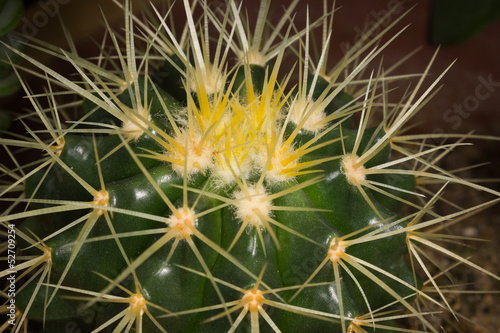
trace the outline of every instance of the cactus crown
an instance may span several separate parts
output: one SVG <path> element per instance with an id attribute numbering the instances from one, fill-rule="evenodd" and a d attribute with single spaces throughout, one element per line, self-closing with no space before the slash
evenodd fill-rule
<path id="1" fill-rule="evenodd" d="M 497 276 L 437 243 L 454 238 L 442 233 L 447 221 L 455 221 L 482 209 L 496 200 L 441 216 L 432 209 L 449 182 L 500 196 L 498 192 L 460 178 L 434 164 L 461 142 L 437 145 L 426 142 L 437 135 L 404 135 L 409 120 L 423 107 L 444 73 L 423 89 L 430 66 L 418 77 L 416 86 L 395 103 L 389 103 L 389 84 L 399 78 L 379 69 L 362 79 L 376 58 L 398 34 L 382 45 L 382 36 L 401 19 L 395 21 L 373 40 L 360 40 L 334 67 L 327 64 L 331 34 L 324 33 L 317 58 L 311 53 L 312 33 L 319 27 L 328 32 L 334 12 L 325 6 L 325 14 L 313 23 L 305 12 L 306 26 L 298 29 L 291 18 L 298 1 L 293 1 L 271 31 L 266 28 L 270 3 L 262 0 L 255 24 L 248 22 L 239 2 L 228 1 L 226 10 L 214 10 L 202 1 L 181 1 L 187 21 L 182 34 L 175 34 L 167 14 L 152 6 L 146 23 L 134 15 L 129 0 L 120 5 L 126 16 L 123 36 L 108 27 L 106 39 L 111 39 L 113 51 L 103 50 L 96 61 L 82 59 L 73 48 L 66 51 L 33 39 L 27 43 L 74 65 L 79 78 L 63 76 L 25 53 L 11 50 L 38 68 L 47 84 L 47 94 L 34 94 L 25 82 L 21 83 L 35 111 L 24 121 L 28 136 L 0 139 L 7 151 L 19 147 L 33 149 L 40 158 L 25 165 L 14 159 L 16 167 L 6 170 L 0 196 L 11 204 L 0 217 L 1 225 L 16 232 L 18 253 L 15 268 L 20 283 L 15 302 L 18 311 L 14 332 L 30 324 L 36 329 L 55 332 L 71 319 L 84 331 L 191 332 L 262 331 L 281 332 L 381 332 L 402 330 L 400 320 L 416 320 L 421 330 L 438 332 L 429 317 L 433 309 L 454 312 L 425 262 L 427 248 L 500 280 Z M 298 53 L 296 68 L 288 73 L 285 58 Z M 55 102 L 60 95 L 78 95 L 78 103 Z M 435 181 L 443 186 L 430 196 L 424 185 Z M 73 120 L 63 118 L 76 104 L 80 114 Z M 438 299 L 421 287 L 424 283 L 438 293 Z M 377 114 L 384 116 L 378 126 L 370 127 Z M 199 20 L 193 14 L 199 6 L 204 11 Z M 26 68 L 14 65 L 18 74 Z"/>

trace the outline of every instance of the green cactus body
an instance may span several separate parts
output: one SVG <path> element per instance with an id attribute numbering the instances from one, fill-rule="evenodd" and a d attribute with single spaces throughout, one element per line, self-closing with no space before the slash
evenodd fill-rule
<path id="1" fill-rule="evenodd" d="M 423 284 L 407 260 L 420 212 L 401 215 L 405 203 L 424 211 L 428 209 L 411 202 L 420 173 L 402 167 L 407 160 L 419 160 L 425 153 L 416 153 L 414 158 L 394 158 L 393 139 L 414 110 L 412 102 L 394 106 L 394 118 L 369 129 L 368 120 L 375 100 L 386 94 L 376 95 L 378 80 L 369 80 L 364 97 L 347 93 L 349 82 L 338 84 L 322 68 L 321 60 L 311 77 L 308 72 L 308 38 L 299 86 L 287 90 L 289 77 L 278 78 L 284 53 L 295 39 L 309 34 L 311 27 L 293 37 L 285 36 L 282 46 L 260 52 L 231 45 L 241 62 L 229 69 L 222 46 L 236 30 L 241 41 L 248 40 L 233 2 L 225 17 L 232 17 L 234 28 L 228 28 L 214 16 L 206 16 L 220 32 L 216 59 L 211 64 L 208 50 L 201 48 L 188 0 L 184 1 L 189 39 L 183 45 L 162 41 L 173 48 L 166 53 L 155 46 L 166 59 L 150 76 L 135 63 L 130 9 L 127 1 L 127 56 L 121 56 L 122 73 L 102 75 L 86 61 L 74 59 L 75 66 L 101 78 L 95 81 L 81 69 L 80 74 L 92 89 L 86 90 L 51 72 L 35 60 L 16 52 L 83 97 L 80 118 L 67 129 L 53 128 L 50 141 L 36 140 L 47 158 L 23 178 L 27 210 L 0 217 L 1 222 L 15 221 L 19 240 L 17 256 L 32 260 L 18 269 L 30 268 L 22 278 L 25 284 L 16 297 L 16 305 L 31 322 L 38 322 L 45 332 L 54 332 L 70 322 L 85 331 L 190 332 L 364 332 L 362 327 L 380 332 L 397 330 L 392 313 L 403 311 L 416 318 L 430 331 L 436 331 L 412 302 L 418 296 L 427 297 L 421 290 Z M 450 181 L 449 175 L 439 175 L 438 179 Z M 265 17 L 265 5 L 258 14 Z M 256 34 L 264 24 L 259 21 Z"/>
<path id="2" fill-rule="evenodd" d="M 64 146 L 57 154 L 64 167 L 56 165 L 50 170 L 42 169 L 27 180 L 27 196 L 38 199 L 71 200 L 129 211 L 125 212 L 83 207 L 77 211 L 37 217 L 20 227 L 27 233 L 31 225 L 48 224 L 41 238 L 52 234 L 74 220 L 88 219 L 85 225 L 79 224 L 46 241 L 52 253 L 52 284 L 99 292 L 110 283 L 102 277 L 119 277 L 128 288 L 134 289 L 133 281 L 126 280 L 121 272 L 132 273 L 131 266 L 145 298 L 162 309 L 150 309 L 157 322 L 144 318 L 143 326 L 146 331 L 158 330 L 157 324 L 171 332 L 224 331 L 232 329 L 228 316 L 237 321 L 235 314 L 216 316 L 238 305 L 243 311 L 248 311 L 250 319 L 243 320 L 242 327 L 252 327 L 255 316 L 261 317 L 259 307 L 269 312 L 269 319 L 284 331 L 314 331 L 326 329 L 336 332 L 349 325 L 349 320 L 368 311 L 367 306 L 378 307 L 391 302 L 395 297 L 374 286 L 374 282 L 360 274 L 349 276 L 341 268 L 333 269 L 332 264 L 337 265 L 334 247 L 341 236 L 376 225 L 380 228 L 386 226 L 395 214 L 372 199 L 377 211 L 370 206 L 355 186 L 347 180 L 341 158 L 321 163 L 322 171 L 287 178 L 283 181 L 263 178 L 261 170 L 252 170 L 244 184 L 229 183 L 222 186 L 208 171 L 196 171 L 188 178 L 173 170 L 169 164 L 147 156 L 161 153 L 162 146 L 152 132 L 143 134 L 128 144 L 130 152 L 124 147 L 114 151 L 124 138 L 114 134 L 96 136 L 71 134 L 65 135 Z M 385 238 L 366 246 L 354 246 L 344 250 L 394 275 L 412 285 L 413 276 L 403 259 L 405 243 L 404 234 Z M 300 162 L 304 163 L 334 156 L 348 156 L 356 141 L 357 130 L 341 129 L 341 124 L 311 146 L 319 148 L 301 156 Z M 148 93 L 152 97 L 149 122 L 165 135 L 172 133 L 171 127 L 182 127 L 182 120 L 169 125 L 156 96 L 161 96 L 169 109 L 176 110 L 183 101 L 173 103 L 169 94 L 156 87 L 156 94 L 149 86 Z M 69 311 L 66 317 L 60 315 L 68 308 L 68 300 L 48 306 L 45 316 L 46 321 L 77 318 L 76 311 Z M 358 140 L 360 152 L 368 148 L 384 134 L 368 129 Z M 297 136 L 289 146 L 305 145 L 315 136 L 306 131 L 298 135 L 294 134 L 294 124 L 281 140 Z M 387 285 L 403 298 L 415 292 L 392 279 L 385 278 Z M 104 110 L 87 106 L 88 121 L 101 123 L 108 115 Z M 255 91 L 264 89 L 265 69 L 254 69 L 253 79 Z M 43 297 L 39 297 L 30 310 L 34 319 L 43 319 Z M 373 160 L 374 165 L 389 162 L 389 149 L 383 149 Z M 334 316 L 323 321 L 303 316 L 313 310 Z M 211 307 L 215 309 L 170 317 L 163 309 L 175 313 Z M 23 294 L 17 300 L 21 304 L 30 302 L 30 293 Z M 248 293 L 253 290 L 261 294 L 247 304 Z M 130 98 L 126 90 L 119 98 L 131 107 Z M 288 311 L 285 304 L 301 309 L 296 313 Z M 151 235 L 133 235 L 142 230 L 151 230 Z M 98 191 L 94 198 L 88 190 L 89 186 Z M 183 196 L 189 187 L 199 191 Z M 218 318 L 203 326 L 203 322 L 211 317 Z M 272 327 L 264 323 L 261 319 L 263 331 Z M 110 233 L 124 236 L 111 240 Z M 363 291 L 358 290 L 356 283 L 363 285 Z M 52 207 L 47 203 L 33 206 Z M 385 231 L 403 227 L 399 224 Z M 280 303 L 282 308 L 267 301 Z M 143 156 L 134 158 L 130 153 Z"/>

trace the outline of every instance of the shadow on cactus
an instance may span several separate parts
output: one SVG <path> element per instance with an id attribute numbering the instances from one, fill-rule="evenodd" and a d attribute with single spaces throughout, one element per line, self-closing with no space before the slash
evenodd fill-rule
<path id="1" fill-rule="evenodd" d="M 4 303 L 16 305 L 15 323 L 6 329 L 55 332 L 72 323 L 83 332 L 374 332 L 438 332 L 431 319 L 441 311 L 453 311 L 438 283 L 429 250 L 451 258 L 457 265 L 468 265 L 498 280 L 499 276 L 446 249 L 443 244 L 464 238 L 445 234 L 445 226 L 492 205 L 497 199 L 441 217 L 432 208 L 450 182 L 500 196 L 497 192 L 458 177 L 435 165 L 443 156 L 464 143 L 431 144 L 429 139 L 464 138 L 457 135 L 405 135 L 410 120 L 434 94 L 440 77 L 427 87 L 425 79 L 433 61 L 421 75 L 393 76 L 374 62 L 387 45 L 402 32 L 382 43 L 382 38 L 398 21 L 394 22 L 373 39 L 358 41 L 337 65 L 327 64 L 331 34 L 323 34 L 319 55 L 311 51 L 313 30 L 329 31 L 334 9 L 326 10 L 322 17 L 311 22 L 308 13 L 293 14 L 298 1 L 292 2 L 271 30 L 266 22 L 270 3 L 262 0 L 256 22 L 248 22 L 241 6 L 230 0 L 224 10 L 209 8 L 203 1 L 181 2 L 187 18 L 183 32 L 177 33 L 172 27 L 173 14 L 151 6 L 144 21 L 134 15 L 128 1 L 119 5 L 125 13 L 125 29 L 114 32 L 108 25 L 98 60 L 84 60 L 73 47 L 66 51 L 31 38 L 27 44 L 72 64 L 78 75 L 64 76 L 20 51 L 11 50 L 38 68 L 47 85 L 45 94 L 36 94 L 23 81 L 22 85 L 34 111 L 22 119 L 28 135 L 0 138 L 15 166 L 2 172 L 1 199 L 9 205 L 0 220 L 10 238 L 1 246 L 10 259 L 15 246 L 15 265 L 0 272 L 1 277 L 16 276 L 16 294 Z M 392 84 L 413 78 L 417 83 L 398 101 L 390 102 Z M 24 164 L 16 156 L 28 148 L 35 159 Z M 306 27 L 295 27 L 292 16 L 306 15 Z M 409 318 L 419 322 L 420 328 L 412 330 L 401 328 Z M 432 182 L 442 187 L 431 194 L 424 186 Z M 76 107 L 81 117 L 65 118 Z M 436 290 L 431 294 L 421 287 L 425 282 Z M 64 101 L 66 96 L 78 96 L 78 103 Z M 200 8 L 203 13 L 199 19 L 193 13 Z M 297 62 L 291 72 L 286 62 Z M 20 65 L 14 66 L 17 73 L 26 70 Z M 444 275 L 449 267 L 438 267 Z M 373 127 L 374 119 L 383 119 Z"/>

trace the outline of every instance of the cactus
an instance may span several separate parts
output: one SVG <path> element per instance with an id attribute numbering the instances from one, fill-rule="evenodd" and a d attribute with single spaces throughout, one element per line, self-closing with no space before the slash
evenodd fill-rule
<path id="1" fill-rule="evenodd" d="M 439 135 L 404 135 L 411 117 L 424 106 L 443 74 L 428 87 L 423 87 L 430 65 L 402 100 L 389 104 L 389 84 L 399 78 L 378 69 L 362 81 L 363 74 L 386 47 L 380 40 L 396 21 L 373 40 L 360 40 L 335 67 L 326 64 L 330 35 L 323 36 L 321 52 L 315 60 L 311 51 L 312 30 L 331 25 L 333 9 L 314 22 L 308 22 L 302 31 L 290 23 L 296 0 L 264 39 L 269 3 L 262 0 L 256 24 L 248 23 L 237 2 L 229 1 L 222 15 L 201 1 L 182 2 L 187 19 L 182 36 L 176 36 L 167 15 L 152 7 L 147 24 L 134 15 L 129 2 L 124 2 L 125 24 L 123 39 L 108 26 L 108 35 L 115 53 L 104 50 L 96 62 L 80 58 L 74 49 L 64 51 L 31 38 L 29 44 L 73 64 L 80 78 L 63 76 L 19 50 L 10 50 L 38 68 L 47 82 L 46 108 L 25 82 L 21 83 L 35 111 L 25 123 L 27 136 L 0 139 L 8 152 L 19 147 L 31 149 L 39 158 L 6 171 L 1 196 L 9 204 L 0 220 L 9 237 L 4 245 L 10 267 L 1 272 L 2 277 L 16 276 L 16 292 L 5 304 L 16 304 L 14 331 L 58 332 L 73 324 L 83 332 L 260 332 L 405 332 L 400 321 L 415 319 L 424 331 L 437 332 L 424 305 L 453 312 L 428 265 L 426 247 L 499 280 L 499 277 L 436 242 L 454 238 L 441 234 L 446 222 L 458 220 L 492 204 L 495 200 L 440 217 L 432 208 L 449 182 L 499 196 L 498 192 L 458 177 L 433 163 L 462 143 L 433 145 L 424 140 L 454 137 Z M 295 86 L 284 60 L 289 52 L 297 56 L 298 82 Z M 78 102 L 56 103 L 58 95 L 78 95 Z M 430 195 L 424 184 L 433 181 L 443 186 Z M 193 14 L 196 6 L 202 6 L 203 17 L 198 23 Z M 79 111 L 77 118 L 64 118 L 76 104 Z M 426 279 L 438 296 L 422 289 Z M 371 125 L 378 114 L 384 116 L 376 126 Z M 9 249 L 17 249 L 13 262 Z"/>

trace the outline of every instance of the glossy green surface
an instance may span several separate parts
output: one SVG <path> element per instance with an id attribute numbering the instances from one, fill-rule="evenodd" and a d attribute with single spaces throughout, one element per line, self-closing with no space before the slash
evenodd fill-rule
<path id="1" fill-rule="evenodd" d="M 154 130 L 149 130 L 138 139 L 130 141 L 128 150 L 117 134 L 67 134 L 60 158 L 61 163 L 39 171 L 27 181 L 26 196 L 42 200 L 32 208 L 53 207 L 52 200 L 76 201 L 83 204 L 80 210 L 35 217 L 25 222 L 21 228 L 25 230 L 35 227 L 43 237 L 76 221 L 80 223 L 46 241 L 52 252 L 51 283 L 56 284 L 62 279 L 62 285 L 97 292 L 109 286 L 109 280 L 119 276 L 124 269 L 129 274 L 117 282 L 133 294 L 140 283 L 140 292 L 153 306 L 147 306 L 157 323 L 143 316 L 143 332 L 156 332 L 158 324 L 170 332 L 226 332 L 241 312 L 239 308 L 224 316 L 224 311 L 236 306 L 245 292 L 258 284 L 268 300 L 285 305 L 280 308 L 266 304 L 264 308 L 269 317 L 284 332 L 339 332 L 343 327 L 339 318 L 353 318 L 368 312 L 367 301 L 372 310 L 394 301 L 394 296 L 389 294 L 376 282 L 347 263 L 348 271 L 338 265 L 338 277 L 328 253 L 334 239 L 354 233 L 362 235 L 377 229 L 384 234 L 403 228 L 407 221 L 391 225 L 397 218 L 400 202 L 366 191 L 372 206 L 358 188 L 347 181 L 340 159 L 330 159 L 319 166 L 320 172 L 302 175 L 285 182 L 262 182 L 269 195 L 274 195 L 273 207 L 283 207 L 271 213 L 269 227 L 248 225 L 244 230 L 234 207 L 224 202 L 223 198 L 233 199 L 240 188 L 235 184 L 218 188 L 208 174 L 199 173 L 187 179 L 172 170 L 169 163 L 146 157 L 145 152 L 163 152 Z M 402 298 L 415 293 L 387 274 L 414 286 L 413 273 L 404 260 L 406 245 L 404 233 L 348 247 L 344 252 L 384 270 L 387 275 L 375 272 L 376 277 Z M 355 145 L 357 130 L 340 126 L 332 129 L 316 143 L 327 144 L 301 157 L 301 161 L 311 161 L 350 153 Z M 174 214 L 165 197 L 176 207 L 186 206 L 198 213 L 193 234 L 188 239 L 169 237 L 169 218 Z M 175 101 L 166 91 L 157 96 L 149 85 L 146 95 L 152 98 L 151 106 L 152 124 L 170 134 L 173 127 L 162 112 L 160 98 L 174 110 L 180 110 L 184 100 Z M 47 320 L 57 326 L 59 320 L 84 320 L 84 314 L 75 312 L 78 303 L 85 304 L 85 300 L 72 300 L 74 307 L 68 305 L 69 298 L 53 302 L 47 309 Z M 84 106 L 87 124 L 80 123 L 81 128 L 95 128 L 95 121 L 119 125 L 119 119 L 85 101 Z M 103 185 L 109 196 L 109 211 L 105 213 L 87 205 L 95 199 L 88 187 L 100 192 Z M 357 153 L 361 153 L 376 143 L 384 134 L 380 129 L 365 130 Z M 413 177 L 380 178 L 376 181 L 412 190 L 415 185 Z M 364 165 L 368 167 L 389 161 L 391 152 L 388 144 Z M 39 294 L 29 315 L 34 321 L 43 318 L 43 294 Z M 264 68 L 253 68 L 252 78 L 256 90 L 262 89 Z M 124 309 L 122 304 L 104 304 L 98 303 L 89 309 L 104 309 L 117 314 Z M 343 93 L 331 104 L 332 112 L 353 100 Z M 299 146 L 309 141 L 315 134 L 300 131 L 294 142 Z M 96 327 L 110 319 L 98 311 L 92 322 Z M 306 315 L 303 309 L 334 315 L 320 319 Z M 248 314 L 236 331 L 243 332 L 252 325 Z M 27 291 L 19 295 L 19 304 L 26 304 L 31 294 Z M 129 92 L 125 91 L 119 98 L 128 105 L 132 104 Z M 273 331 L 261 317 L 261 332 Z M 127 293 L 116 288 L 112 293 L 127 298 Z M 86 219 L 94 214 L 96 218 L 91 229 Z M 246 182 L 257 182 L 260 177 L 253 175 Z M 74 261 L 70 256 L 81 241 Z M 294 125 L 290 124 L 285 135 L 293 133 Z M 236 81 L 244 86 L 238 71 Z M 171 93 L 178 96 L 175 84 Z M 140 264 L 129 268 L 139 258 Z M 313 183 L 302 188 L 304 181 Z M 322 177 L 320 181 L 313 182 L 318 175 Z M 58 294 L 69 294 L 63 290 Z"/>

